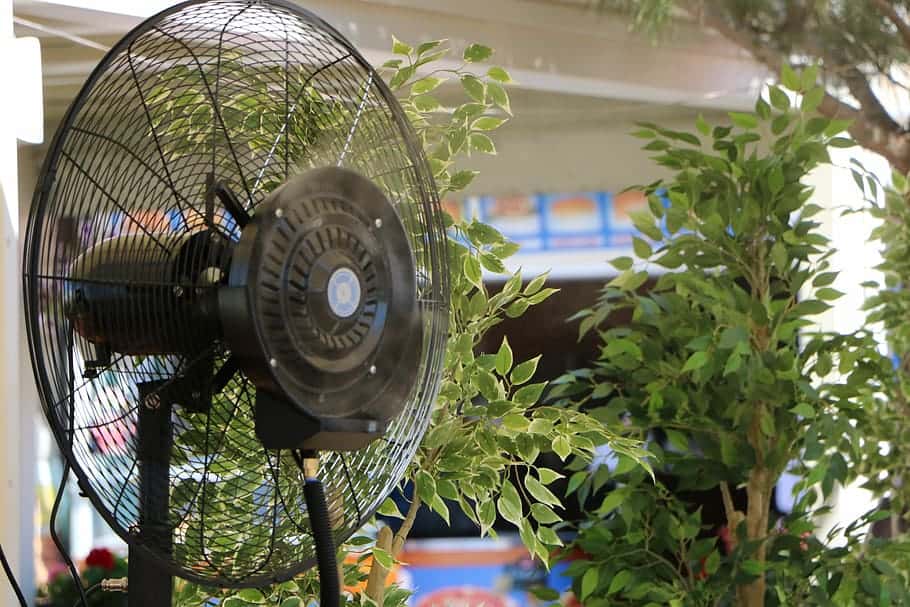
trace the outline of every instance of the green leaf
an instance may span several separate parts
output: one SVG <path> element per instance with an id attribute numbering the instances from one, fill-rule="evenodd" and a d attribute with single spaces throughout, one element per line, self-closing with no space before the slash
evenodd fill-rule
<path id="1" fill-rule="evenodd" d="M 738 112 L 729 112 L 729 115 L 734 125 L 747 130 L 753 129 L 758 126 L 758 119 L 754 114 Z"/>
<path id="2" fill-rule="evenodd" d="M 777 86 L 771 86 L 769 89 L 769 94 L 772 106 L 781 111 L 787 111 L 790 107 L 790 103 L 789 96 Z"/>
<path id="3" fill-rule="evenodd" d="M 653 240 L 658 241 L 662 240 L 663 234 L 660 229 L 655 224 L 655 219 L 650 210 L 641 210 L 630 213 L 629 216 L 632 221 L 635 228 Z"/>
<path id="4" fill-rule="evenodd" d="M 781 241 L 776 241 L 771 248 L 771 255 L 773 263 L 779 272 L 783 273 L 788 271 L 790 263 L 786 248 Z"/>
<path id="5" fill-rule="evenodd" d="M 463 51 L 463 59 L 467 62 L 481 62 L 486 60 L 492 56 L 493 52 L 491 48 L 480 44 L 471 44 Z"/>
<path id="6" fill-rule="evenodd" d="M 524 314 L 524 313 L 530 305 L 529 299 L 519 299 L 510 304 L 506 311 L 506 316 L 510 318 L 517 318 Z"/>
<path id="7" fill-rule="evenodd" d="M 478 173 L 478 171 L 472 170 L 460 170 L 452 175 L 450 178 L 450 187 L 454 192 L 465 188 L 471 183 Z"/>
<path id="8" fill-rule="evenodd" d="M 418 80 L 411 85 L 411 93 L 415 95 L 422 95 L 430 92 L 437 88 L 446 79 L 434 77 L 425 77 L 419 80 Z"/>
<path id="9" fill-rule="evenodd" d="M 541 482 L 545 485 L 550 484 L 556 480 L 564 477 L 563 475 L 551 469 L 542 467 L 537 469 L 538 475 Z"/>
<path id="10" fill-rule="evenodd" d="M 503 426 L 511 430 L 518 432 L 523 432 L 527 429 L 529 424 L 527 419 L 522 415 L 518 413 L 512 413 L 503 417 L 502 420 Z"/>
<path id="11" fill-rule="evenodd" d="M 567 485 L 566 492 L 566 496 L 570 495 L 577 490 L 580 485 L 590 476 L 587 470 L 582 470 L 572 474 Z"/>
<path id="12" fill-rule="evenodd" d="M 768 176 L 768 185 L 772 194 L 776 194 L 782 190 L 784 186 L 785 180 L 783 172 L 780 166 L 776 165 L 771 171 Z"/>
<path id="13" fill-rule="evenodd" d="M 543 586 L 535 586 L 530 588 L 530 592 L 538 599 L 545 602 L 551 602 L 556 601 L 560 598 L 560 594 L 557 590 Z"/>
<path id="14" fill-rule="evenodd" d="M 615 268 L 620 271 L 624 271 L 628 270 L 633 266 L 634 262 L 633 258 L 627 256 L 623 256 L 614 259 L 609 262 Z"/>
<path id="15" fill-rule="evenodd" d="M 510 346 L 509 345 L 507 337 L 504 337 L 500 348 L 497 352 L 495 366 L 497 372 L 504 377 L 512 367 L 513 361 L 513 354 Z"/>
<path id="16" fill-rule="evenodd" d="M 495 66 L 490 68 L 487 72 L 487 76 L 491 79 L 500 82 L 504 83 L 508 83 L 512 82 L 511 77 L 506 70 L 501 67 Z"/>
<path id="17" fill-rule="evenodd" d="M 801 76 L 800 83 L 803 90 L 808 90 L 812 88 L 816 85 L 819 70 L 818 65 L 810 65 L 803 69 Z"/>
<path id="18" fill-rule="evenodd" d="M 474 374 L 474 383 L 484 398 L 491 402 L 500 398 L 500 386 L 494 375 L 488 371 L 480 369 Z"/>
<path id="19" fill-rule="evenodd" d="M 256 589 L 250 588 L 242 589 L 237 592 L 237 596 L 244 601 L 251 603 L 257 603 L 261 604 L 265 599 L 265 598 L 262 592 Z"/>
<path id="20" fill-rule="evenodd" d="M 486 135 L 481 133 L 471 133 L 469 137 L 469 141 L 471 149 L 487 154 L 494 155 L 496 154 L 496 149 L 492 139 Z"/>
<path id="21" fill-rule="evenodd" d="M 392 50 L 393 54 L 408 55 L 413 51 L 413 48 L 407 44 L 399 40 L 393 35 L 392 37 L 393 43 Z"/>
<path id="22" fill-rule="evenodd" d="M 471 125 L 471 129 L 483 131 L 491 131 L 496 129 L 506 122 L 507 120 L 490 116 L 484 116 L 474 121 Z"/>
<path id="23" fill-rule="evenodd" d="M 831 147 L 840 148 L 849 148 L 854 147 L 857 145 L 855 141 L 851 139 L 843 137 L 834 137 L 827 142 Z"/>
<path id="24" fill-rule="evenodd" d="M 614 575 L 611 581 L 607 593 L 608 595 L 615 594 L 628 586 L 634 579 L 631 571 L 627 570 L 623 570 Z"/>
<path id="25" fill-rule="evenodd" d="M 633 249 L 636 255 L 641 259 L 645 259 L 649 258 L 652 254 L 652 249 L 650 245 L 642 239 L 637 237 L 633 237 Z"/>
<path id="26" fill-rule="evenodd" d="M 547 382 L 542 382 L 540 383 L 529 384 L 518 389 L 513 395 L 512 400 L 520 405 L 529 406 L 538 402 L 543 391 L 547 384 Z"/>
<path id="27" fill-rule="evenodd" d="M 716 573 L 719 567 L 720 563 L 720 553 L 716 550 L 709 555 L 705 561 L 704 569 L 708 574 L 712 574 Z"/>
<path id="28" fill-rule="evenodd" d="M 388 570 L 394 566 L 394 560 L 390 554 L 385 550 L 378 547 L 374 547 L 372 554 L 373 558 L 384 568 Z"/>
<path id="29" fill-rule="evenodd" d="M 481 103 L 485 102 L 486 88 L 483 82 L 473 75 L 463 75 L 461 78 L 461 84 L 464 89 L 471 98 Z"/>
<path id="30" fill-rule="evenodd" d="M 299 597 L 289 597 L 280 602 L 280 607 L 303 607 L 302 599 Z"/>
<path id="31" fill-rule="evenodd" d="M 710 134 L 710 127 L 701 114 L 699 114 L 696 120 L 696 127 L 699 132 L 706 136 Z"/>
<path id="32" fill-rule="evenodd" d="M 508 95 L 505 89 L 501 84 L 494 82 L 489 82 L 487 85 L 487 91 L 492 102 L 510 115 L 511 115 L 511 109 Z"/>
<path id="33" fill-rule="evenodd" d="M 487 270 L 496 274 L 503 274 L 507 272 L 506 268 L 500 259 L 491 253 L 487 252 L 483 252 L 480 256 L 481 265 Z"/>
<path id="34" fill-rule="evenodd" d="M 561 435 L 556 437 L 553 442 L 553 452 L 559 456 L 561 460 L 565 461 L 565 460 L 571 452 L 571 446 L 568 440 L 563 436 Z"/>
<path id="35" fill-rule="evenodd" d="M 614 489 L 605 496 L 597 510 L 597 513 L 601 516 L 605 516 L 614 510 L 624 502 L 628 496 L 627 492 L 621 489 Z"/>
<path id="36" fill-rule="evenodd" d="M 683 373 L 696 370 L 702 368 L 707 363 L 708 355 L 706 351 L 696 351 L 688 358 L 681 371 Z"/>
<path id="37" fill-rule="evenodd" d="M 823 287 L 831 285 L 836 279 L 839 272 L 833 271 L 831 272 L 826 272 L 816 275 L 811 284 L 815 287 Z"/>
<path id="38" fill-rule="evenodd" d="M 727 327 L 722 333 L 718 341 L 718 347 L 722 349 L 732 349 L 740 343 L 749 340 L 749 335 L 747 329 L 742 326 L 735 326 L 731 327 Z"/>
<path id="39" fill-rule="evenodd" d="M 549 273 L 550 272 L 546 272 L 532 279 L 523 290 L 523 294 L 526 296 L 531 296 L 538 292 L 543 286 L 548 277 Z"/>
<path id="40" fill-rule="evenodd" d="M 800 78 L 785 60 L 782 65 L 781 78 L 782 84 L 788 89 L 795 92 L 799 91 L 801 88 L 801 82 Z"/>
<path id="41" fill-rule="evenodd" d="M 808 419 L 814 418 L 816 414 L 815 409 L 810 405 L 808 403 L 802 402 L 790 409 L 791 412 L 801 417 Z"/>
<path id="42" fill-rule="evenodd" d="M 481 265 L 479 259 L 473 256 L 469 255 L 464 258 L 463 266 L 463 270 L 466 277 L 470 282 L 479 288 L 482 288 L 482 274 Z"/>
<path id="43" fill-rule="evenodd" d="M 420 95 L 412 98 L 414 105 L 419 111 L 427 113 L 435 111 L 441 107 L 439 101 L 434 97 L 430 95 Z"/>
<path id="44" fill-rule="evenodd" d="M 840 133 L 848 129 L 852 124 L 852 120 L 842 119 L 832 119 L 824 132 L 825 136 L 831 137 Z"/>
<path id="45" fill-rule="evenodd" d="M 535 478 L 529 474 L 525 476 L 525 487 L 534 498 L 540 502 L 552 506 L 561 506 L 561 503 L 555 495 Z"/>
<path id="46" fill-rule="evenodd" d="M 541 355 L 539 355 L 534 358 L 519 364 L 511 371 L 510 380 L 513 385 L 520 385 L 525 383 L 531 379 L 536 371 Z"/>
<path id="47" fill-rule="evenodd" d="M 527 299 L 531 305 L 536 305 L 540 303 L 559 291 L 558 289 L 554 288 L 545 288 L 530 296 Z"/>
<path id="48" fill-rule="evenodd" d="M 448 40 L 444 39 L 439 39 L 441 40 L 436 40 L 424 42 L 418 45 L 417 50 L 417 55 L 419 56 L 424 54 L 436 48 Z"/>
<path id="49" fill-rule="evenodd" d="M 511 481 L 507 479 L 503 481 L 501 493 L 497 501 L 497 508 L 501 516 L 508 521 L 517 526 L 521 524 L 523 516 L 521 501 L 518 493 Z"/>
<path id="50" fill-rule="evenodd" d="M 842 297 L 844 293 L 830 287 L 824 287 L 816 290 L 815 295 L 819 300 L 826 301 L 832 301 Z"/>
<path id="51" fill-rule="evenodd" d="M 802 99 L 800 107 L 803 112 L 814 112 L 819 106 L 824 97 L 825 91 L 822 87 L 815 87 L 805 93 Z"/>
<path id="52" fill-rule="evenodd" d="M 390 498 L 386 498 L 377 510 L 378 513 L 382 515 L 403 519 L 404 518 L 394 500 Z"/>
<path id="53" fill-rule="evenodd" d="M 432 476 L 423 470 L 418 470 L 414 478 L 415 486 L 415 490 L 417 494 L 422 500 L 428 504 L 431 502 L 436 494 L 436 490 L 435 481 Z"/>
<path id="54" fill-rule="evenodd" d="M 589 567 L 582 577 L 581 586 L 581 593 L 579 599 L 584 602 L 594 591 L 597 588 L 599 580 L 599 571 L 595 563 L 593 566 Z"/>

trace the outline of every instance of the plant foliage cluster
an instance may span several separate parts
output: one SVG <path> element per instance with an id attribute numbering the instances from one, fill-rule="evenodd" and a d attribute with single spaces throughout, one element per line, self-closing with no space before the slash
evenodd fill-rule
<path id="1" fill-rule="evenodd" d="M 822 208 L 809 202 L 813 192 L 804 179 L 817 166 L 830 162 L 827 148 L 853 145 L 840 134 L 849 124 L 816 115 L 824 94 L 811 67 L 798 74 L 785 66 L 779 86 L 772 86 L 750 113 L 730 113 L 731 125 L 712 126 L 699 118 L 694 133 L 673 131 L 647 123 L 636 133 L 673 177 L 647 186 L 650 207 L 633 218 L 642 236 L 633 244 L 645 268 L 624 257 L 612 262 L 621 273 L 606 285 L 596 305 L 579 313 L 581 334 L 596 330 L 603 346 L 593 366 L 560 378 L 558 392 L 611 428 L 645 441 L 659 466 L 655 483 L 644 471 L 619 457 L 617 466 L 602 466 L 592 475 L 578 472 L 569 485 L 584 498 L 607 486 L 608 490 L 576 540 L 585 557 L 569 565 L 576 593 L 586 605 L 861 605 L 908 604 L 907 576 L 893 566 L 901 551 L 899 544 L 864 540 L 864 526 L 888 514 L 871 513 L 842 531 L 842 546 L 831 537 L 817 537 L 813 517 L 825 511 L 822 500 L 855 476 L 865 455 L 866 399 L 887 384 L 890 367 L 867 330 L 845 333 L 820 331 L 815 318 L 841 296 L 829 261 L 834 251 L 815 218 Z M 793 512 L 776 521 L 771 518 L 772 491 L 785 470 L 801 474 Z M 713 525 L 685 496 L 714 491 L 722 505 L 723 522 Z M 628 325 L 609 327 L 609 320 L 617 311 L 632 315 Z M 647 293 L 640 289 L 654 268 L 663 272 Z"/>

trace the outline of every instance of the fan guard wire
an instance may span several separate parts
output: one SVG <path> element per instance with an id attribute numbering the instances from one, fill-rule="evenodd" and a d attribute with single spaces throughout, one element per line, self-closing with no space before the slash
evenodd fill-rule
<path id="1" fill-rule="evenodd" d="M 272 189 L 302 170 L 327 165 L 353 169 L 373 180 L 393 204 L 407 232 L 420 276 L 417 295 L 424 325 L 419 383 L 384 437 L 358 453 L 320 453 L 320 471 L 336 541 L 342 541 L 362 525 L 402 477 L 428 423 L 430 407 L 438 389 L 448 318 L 445 232 L 431 171 L 404 113 L 380 78 L 340 34 L 316 17 L 285 1 L 208 0 L 182 3 L 142 24 L 115 46 L 96 69 L 69 110 L 52 143 L 34 199 L 26 236 L 24 281 L 29 344 L 45 412 L 63 452 L 87 496 L 112 528 L 134 548 L 145 551 L 171 573 L 197 582 L 225 587 L 259 586 L 289 578 L 314 564 L 315 550 L 297 466 L 288 451 L 265 452 L 255 441 L 252 420 L 253 386 L 241 371 L 234 374 L 206 412 L 174 406 L 170 483 L 172 547 L 136 539 L 139 511 L 136 427 L 138 410 L 149 401 L 140 399 L 137 384 L 154 385 L 149 394 L 156 398 L 188 377 L 191 383 L 217 374 L 231 353 L 221 341 L 178 355 L 136 355 L 102 351 L 78 333 L 69 348 L 67 314 L 80 288 L 124 288 L 139 294 L 164 288 L 175 297 L 196 296 L 205 289 L 184 278 L 135 273 L 114 284 L 86 285 L 70 279 L 72 261 L 104 240 L 132 233 L 149 241 L 145 249 L 119 251 L 152 264 L 184 238 L 200 232 L 227 244 L 239 238 L 239 227 L 227 208 L 206 195 L 213 178 L 228 185 L 251 215 Z M 131 312 L 142 321 L 130 324 L 114 316 L 111 328 L 137 340 L 164 332 L 176 343 L 193 343 L 194 325 L 170 325 L 165 311 L 140 299 Z M 204 253 L 195 251 L 189 265 L 205 263 Z M 75 385 L 67 382 L 70 367 L 75 371 Z"/>

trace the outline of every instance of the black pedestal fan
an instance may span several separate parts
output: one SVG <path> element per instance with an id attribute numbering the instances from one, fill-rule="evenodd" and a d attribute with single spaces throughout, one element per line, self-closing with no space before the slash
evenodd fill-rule
<path id="1" fill-rule="evenodd" d="M 402 110 L 377 74 L 343 36 L 312 14 L 281 0 L 207 0 L 182 3 L 143 22 L 105 56 L 67 112 L 45 162 L 30 213 L 24 256 L 25 309 L 32 362 L 46 415 L 62 453 L 75 471 L 81 490 L 130 548 L 129 605 L 169 605 L 172 575 L 221 587 L 259 586 L 287 579 L 316 563 L 334 564 L 333 540 L 342 541 L 364 523 L 402 476 L 426 428 L 437 387 L 449 319 L 445 235 L 431 170 Z M 337 592 L 337 578 L 321 580 L 324 588 Z"/>

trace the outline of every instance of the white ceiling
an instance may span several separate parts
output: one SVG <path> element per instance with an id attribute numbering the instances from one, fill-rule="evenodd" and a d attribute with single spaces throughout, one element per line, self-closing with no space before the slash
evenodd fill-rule
<path id="1" fill-rule="evenodd" d="M 491 12 L 489 0 L 315 0 L 300 3 L 324 18 L 346 34 L 371 61 L 380 62 L 389 56 L 392 33 L 404 40 L 417 41 L 446 37 L 456 46 L 479 41 L 497 49 L 496 61 L 508 68 L 520 84 L 512 89 L 513 105 L 528 121 L 605 120 L 619 112 L 626 118 L 648 117 L 656 106 L 738 109 L 750 105 L 766 73 L 733 46 L 691 24 L 679 21 L 672 36 L 659 45 L 629 32 L 626 20 L 590 11 L 584 0 L 496 0 L 497 10 Z M 46 124 L 52 130 L 90 71 L 103 56 L 103 51 L 148 15 L 173 3 L 165 0 L 14 0 L 17 36 L 37 36 L 41 41 L 44 71 Z M 575 97 L 567 104 L 566 94 Z"/>

